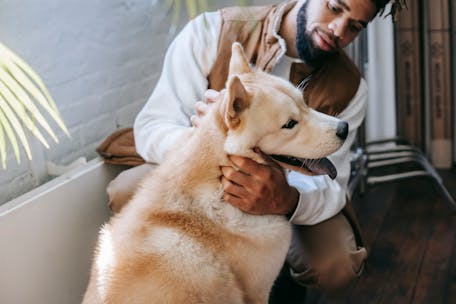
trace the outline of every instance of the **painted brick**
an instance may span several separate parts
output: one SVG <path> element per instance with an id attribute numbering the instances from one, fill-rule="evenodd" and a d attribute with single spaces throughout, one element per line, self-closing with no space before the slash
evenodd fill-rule
<path id="1" fill-rule="evenodd" d="M 8 158 L 8 171 L 0 171 L 0 204 L 32 188 L 48 179 L 43 173 L 46 160 L 62 165 L 70 163 L 77 158 L 83 156 L 89 159 L 96 157 L 95 148 L 105 137 L 117 128 L 131 126 L 137 113 L 148 98 L 161 72 L 163 60 L 166 48 L 173 38 L 170 32 L 171 18 L 169 12 L 164 10 L 164 1 L 152 0 L 48 0 L 44 1 L 28 0 L 18 1 L 3 1 L 0 13 L 0 33 L 1 41 L 29 63 L 40 75 L 50 90 L 72 136 L 71 140 L 67 138 L 54 122 L 49 123 L 61 141 L 57 145 L 42 131 L 51 146 L 49 151 L 34 143 L 34 158 L 33 163 L 28 162 L 22 152 L 22 165 L 17 165 L 11 152 Z M 217 1 L 219 6 L 232 5 L 234 0 Z M 268 2 L 257 0 L 252 2 L 257 4 Z"/>

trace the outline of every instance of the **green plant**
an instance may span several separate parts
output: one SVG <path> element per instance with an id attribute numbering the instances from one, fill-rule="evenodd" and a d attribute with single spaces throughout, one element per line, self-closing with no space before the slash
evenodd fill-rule
<path id="1" fill-rule="evenodd" d="M 212 1 L 206 0 L 165 0 L 165 8 L 168 12 L 168 10 L 172 9 L 172 17 L 173 31 L 175 26 L 179 24 L 180 19 L 182 12 L 182 10 L 185 6 L 185 10 L 189 19 L 196 17 L 201 12 L 209 10 L 213 10 L 215 5 L 218 1 L 210 0 Z M 250 4 L 250 0 L 235 0 L 234 2 L 238 5 L 242 6 Z"/>
<path id="2" fill-rule="evenodd" d="M 25 61 L 20 58 L 4 45 L 0 43 L 0 160 L 2 164 L 2 168 L 6 170 L 7 150 L 7 137 L 10 143 L 16 157 L 17 162 L 20 163 L 20 146 L 21 144 L 28 159 L 32 160 L 32 154 L 27 136 L 23 126 L 30 131 L 31 134 L 41 142 L 44 147 L 49 148 L 49 144 L 39 130 L 38 125 L 42 127 L 50 136 L 55 142 L 59 141 L 42 112 L 44 110 L 70 138 L 70 135 L 49 92 L 40 78 L 37 74 Z"/>

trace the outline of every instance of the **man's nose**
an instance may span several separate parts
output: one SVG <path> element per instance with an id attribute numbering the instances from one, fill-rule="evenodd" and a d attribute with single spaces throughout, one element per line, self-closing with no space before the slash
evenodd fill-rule
<path id="1" fill-rule="evenodd" d="M 343 20 L 345 19 L 338 18 L 331 21 L 328 26 L 329 29 L 336 38 L 340 40 L 341 39 L 343 39 L 344 35 L 348 25 L 348 21 Z"/>

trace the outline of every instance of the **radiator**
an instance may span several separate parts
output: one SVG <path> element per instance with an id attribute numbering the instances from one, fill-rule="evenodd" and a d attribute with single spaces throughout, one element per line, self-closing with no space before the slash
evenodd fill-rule
<path id="1" fill-rule="evenodd" d="M 124 168 L 105 165 L 98 159 L 94 159 L 83 166 L 69 172 L 5 204 L 0 207 L 0 303 L 11 304 L 61 304 L 80 303 L 88 281 L 92 256 L 99 228 L 111 216 L 107 206 L 106 185 Z"/>

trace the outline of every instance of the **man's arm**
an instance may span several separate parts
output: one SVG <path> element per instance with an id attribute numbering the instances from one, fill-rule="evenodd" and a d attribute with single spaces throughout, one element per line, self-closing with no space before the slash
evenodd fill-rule
<path id="1" fill-rule="evenodd" d="M 148 162 L 160 163 L 168 149 L 173 145 L 184 130 L 190 126 L 190 116 L 195 113 L 195 101 L 202 100 L 208 85 L 207 76 L 215 60 L 221 23 L 221 19 L 218 12 L 202 14 L 189 23 L 178 35 L 171 44 L 166 54 L 161 76 L 151 96 L 136 118 L 134 125 L 135 142 L 138 153 Z"/>

